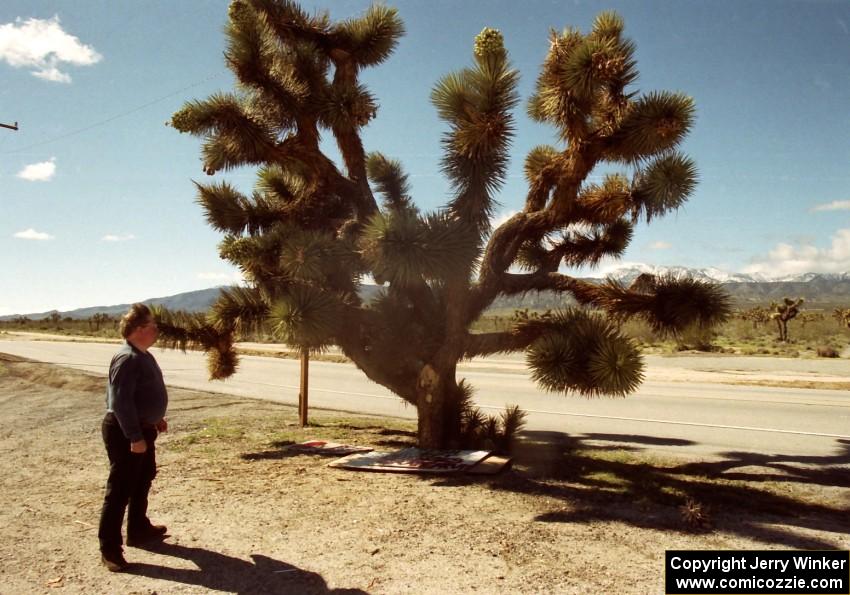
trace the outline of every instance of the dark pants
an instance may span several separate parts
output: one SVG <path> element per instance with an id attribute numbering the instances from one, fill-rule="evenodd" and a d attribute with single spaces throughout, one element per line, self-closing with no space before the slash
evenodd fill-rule
<path id="1" fill-rule="evenodd" d="M 102 434 L 110 465 L 110 469 L 100 521 L 98 534 L 101 551 L 116 551 L 121 549 L 122 543 L 121 531 L 125 510 L 127 510 L 127 535 L 142 533 L 152 525 L 147 517 L 148 496 L 152 482 L 156 474 L 155 445 L 157 430 L 152 427 L 142 429 L 147 445 L 147 451 L 141 454 L 131 453 L 130 448 L 130 440 L 125 437 L 114 415 L 107 412 L 102 424 Z"/>

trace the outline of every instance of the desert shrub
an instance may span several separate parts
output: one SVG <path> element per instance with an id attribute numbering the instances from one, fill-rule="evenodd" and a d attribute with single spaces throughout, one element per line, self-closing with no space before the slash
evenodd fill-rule
<path id="1" fill-rule="evenodd" d="M 831 358 L 839 358 L 839 353 L 834 347 L 830 346 L 818 346 L 816 351 L 818 357 Z"/>
<path id="2" fill-rule="evenodd" d="M 642 320 L 630 320 L 622 325 L 621 329 L 624 334 L 641 344 L 650 345 L 657 343 L 659 339 L 646 322 Z"/>
<path id="3" fill-rule="evenodd" d="M 471 388 L 465 381 L 461 381 L 458 388 L 462 391 L 461 404 L 461 429 L 460 433 L 461 447 L 469 449 L 488 449 L 500 454 L 509 454 L 512 450 L 519 433 L 525 427 L 527 414 L 517 406 L 509 406 L 499 415 L 485 415 L 471 400 L 472 392 Z"/>
<path id="4" fill-rule="evenodd" d="M 717 350 L 713 343 L 717 333 L 713 329 L 701 327 L 697 325 L 692 325 L 687 328 L 676 337 L 676 349 L 679 351 L 692 350 L 708 352 Z"/>

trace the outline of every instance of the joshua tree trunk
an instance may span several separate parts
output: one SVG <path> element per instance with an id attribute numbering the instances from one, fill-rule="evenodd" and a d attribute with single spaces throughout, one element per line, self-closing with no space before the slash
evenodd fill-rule
<path id="1" fill-rule="evenodd" d="M 460 392 L 455 377 L 455 365 L 439 373 L 432 365 L 428 364 L 421 370 L 417 387 L 418 432 L 418 444 L 421 448 L 442 449 L 459 447 L 460 431 L 460 403 L 458 397 Z"/>

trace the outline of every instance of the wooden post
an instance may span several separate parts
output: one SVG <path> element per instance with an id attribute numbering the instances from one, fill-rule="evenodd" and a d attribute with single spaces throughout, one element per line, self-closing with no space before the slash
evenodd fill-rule
<path id="1" fill-rule="evenodd" d="M 299 421 L 301 427 L 305 427 L 308 423 L 308 382 L 309 360 L 309 351 L 304 348 L 301 352 L 301 370 L 300 381 L 299 404 Z"/>

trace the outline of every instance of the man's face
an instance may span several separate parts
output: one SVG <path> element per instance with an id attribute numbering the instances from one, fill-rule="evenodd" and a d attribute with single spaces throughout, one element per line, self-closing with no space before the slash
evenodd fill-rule
<path id="1" fill-rule="evenodd" d="M 156 342 L 158 335 L 158 327 L 156 322 L 150 317 L 144 324 L 137 329 L 137 337 L 139 342 L 146 348 L 152 345 Z"/>

